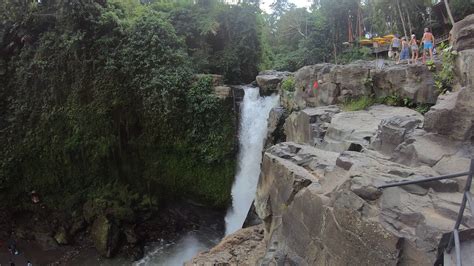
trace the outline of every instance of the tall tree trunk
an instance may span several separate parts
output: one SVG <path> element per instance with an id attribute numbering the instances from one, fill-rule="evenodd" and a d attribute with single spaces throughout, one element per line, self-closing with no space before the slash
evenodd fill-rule
<path id="1" fill-rule="evenodd" d="M 452 25 L 453 26 L 454 26 L 454 22 L 455 23 L 452 15 L 451 10 L 448 3 L 448 0 L 444 0 L 443 2 L 444 2 L 449 18 Z"/>
<path id="2" fill-rule="evenodd" d="M 412 34 L 414 32 L 413 29 L 411 21 L 410 14 L 408 8 L 405 8 L 405 10 L 407 14 L 408 23 L 410 34 Z"/>
<path id="3" fill-rule="evenodd" d="M 403 28 L 405 38 L 406 36 L 407 38 L 407 33 L 404 20 L 403 17 L 400 6 L 400 2 L 401 1 L 397 0 L 397 5 L 399 13 Z"/>

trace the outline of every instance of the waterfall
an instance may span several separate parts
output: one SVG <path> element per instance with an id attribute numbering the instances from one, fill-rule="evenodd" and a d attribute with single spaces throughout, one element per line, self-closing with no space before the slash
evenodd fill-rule
<path id="1" fill-rule="evenodd" d="M 232 207 L 229 209 L 225 218 L 226 224 L 226 235 L 233 233 L 241 228 L 244 222 L 252 202 L 255 196 L 260 170 L 260 165 L 262 158 L 262 153 L 265 137 L 267 133 L 267 119 L 272 108 L 278 105 L 278 96 L 275 95 L 266 97 L 260 97 L 258 88 L 244 87 L 245 95 L 242 103 L 239 138 L 240 142 L 240 148 L 238 158 L 238 167 L 234 183 L 232 189 Z"/>
<path id="2" fill-rule="evenodd" d="M 225 218 L 226 226 L 226 235 L 234 232 L 241 228 L 243 224 L 251 204 L 255 196 L 260 170 L 260 166 L 264 141 L 267 131 L 267 120 L 271 109 L 278 104 L 278 96 L 260 97 L 258 88 L 244 87 L 245 95 L 242 103 L 239 135 L 240 143 L 240 148 L 238 158 L 238 167 L 234 183 L 232 189 L 232 207 L 229 209 Z M 200 251 L 202 251 L 214 246 L 219 242 L 221 235 L 217 236 L 218 232 L 215 230 L 215 226 L 210 226 L 209 231 L 205 228 L 194 231 L 181 236 L 177 240 L 170 243 L 162 242 L 153 244 L 147 252 L 146 256 L 132 265 L 137 266 L 160 265 L 173 266 L 178 266 L 189 260 Z"/>

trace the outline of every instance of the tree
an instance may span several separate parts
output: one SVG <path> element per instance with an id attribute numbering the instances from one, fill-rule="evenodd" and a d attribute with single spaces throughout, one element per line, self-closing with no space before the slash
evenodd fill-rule
<path id="1" fill-rule="evenodd" d="M 447 0 L 443 0 L 444 3 L 448 14 L 449 20 L 450 18 L 451 25 L 454 25 L 455 22 L 450 8 L 449 4 Z"/>

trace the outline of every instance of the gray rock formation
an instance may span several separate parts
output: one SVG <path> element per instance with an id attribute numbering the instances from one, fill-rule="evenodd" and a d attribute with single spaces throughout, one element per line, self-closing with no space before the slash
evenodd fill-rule
<path id="1" fill-rule="evenodd" d="M 269 115 L 268 122 L 268 131 L 264 147 L 267 148 L 277 143 L 286 141 L 286 135 L 283 126 L 288 115 L 286 110 L 280 107 L 276 107 L 271 110 Z"/>
<path id="2" fill-rule="evenodd" d="M 400 117 L 413 118 L 411 119 L 422 121 L 423 119 L 422 115 L 415 111 L 404 107 L 393 107 L 382 105 L 378 105 L 370 108 L 366 111 L 344 112 L 335 115 L 328 127 L 322 146 L 325 149 L 333 151 L 340 152 L 350 149 L 351 150 L 360 150 L 369 146 L 369 145 L 373 140 L 377 132 L 382 120 L 397 116 Z"/>
<path id="3" fill-rule="evenodd" d="M 425 114 L 425 123 L 424 127 L 426 131 L 433 132 L 449 137 L 455 140 L 464 141 L 471 141 L 474 137 L 474 88 L 465 87 L 456 92 L 441 96 L 440 97 L 437 104 L 431 108 L 429 112 Z"/>
<path id="4" fill-rule="evenodd" d="M 281 72 L 272 70 L 268 70 L 266 71 L 260 72 L 258 76 L 256 77 L 256 81 L 260 89 L 260 94 L 263 95 L 269 95 L 278 91 L 277 89 L 278 85 L 286 76 L 290 75 L 290 72 Z"/>
<path id="5" fill-rule="evenodd" d="M 295 91 L 290 93 L 288 92 L 281 92 L 281 104 L 289 110 L 330 105 L 343 102 L 348 99 L 372 95 L 379 97 L 394 95 L 410 99 L 414 102 L 421 103 L 435 103 L 438 95 L 434 85 L 434 81 L 433 72 L 429 71 L 426 67 L 419 65 L 396 65 L 389 63 L 381 69 L 376 69 L 374 61 L 358 61 L 345 65 L 319 64 L 304 67 L 295 72 Z M 317 89 L 313 88 L 316 81 L 319 85 Z"/>
<path id="6" fill-rule="evenodd" d="M 459 51 L 470 49 L 474 49 L 474 38 L 471 36 L 474 36 L 474 14 L 471 14 L 455 24 L 452 29 L 450 33 L 451 33 L 451 37 L 453 48 L 454 50 Z"/>
<path id="7" fill-rule="evenodd" d="M 461 149 L 461 143 L 459 142 L 452 141 L 437 134 L 430 133 L 428 134 L 424 131 L 420 130 L 416 132 L 403 143 L 398 146 L 395 152 L 394 158 L 397 162 L 409 165 L 418 165 L 425 164 L 429 166 L 433 166 L 445 156 L 456 154 Z"/>
<path id="8" fill-rule="evenodd" d="M 383 191 L 376 190 L 375 186 L 388 182 L 413 178 L 418 175 L 433 175 L 437 173 L 428 167 L 407 167 L 369 154 L 354 152 L 346 152 L 340 155 L 292 143 L 283 143 L 273 147 L 265 153 L 262 172 L 256 198 L 257 213 L 264 219 L 266 232 L 265 238 L 268 243 L 276 243 L 276 249 L 281 250 L 294 261 L 304 261 L 306 265 L 431 265 L 435 258 L 437 245 L 443 232 L 451 231 L 456 216 L 461 195 L 454 186 L 449 193 L 445 192 L 443 184 L 439 182 L 429 183 L 423 187 L 417 186 L 387 189 Z M 471 216 L 466 216 L 465 224 L 474 225 L 474 221 Z"/>
<path id="9" fill-rule="evenodd" d="M 434 85 L 433 72 L 429 71 L 424 65 L 392 65 L 376 71 L 374 71 L 372 77 L 374 92 L 377 97 L 384 97 L 392 95 L 398 95 L 403 98 L 407 98 L 419 103 L 435 103 L 438 95 Z"/>
<path id="10" fill-rule="evenodd" d="M 459 52 L 457 57 L 456 58 L 455 63 L 457 75 L 461 84 L 461 86 L 468 86 L 472 87 L 474 84 L 474 48 L 472 49 L 466 50 Z"/>
<path id="11" fill-rule="evenodd" d="M 416 128 L 420 128 L 423 122 L 423 117 L 417 116 L 394 116 L 382 120 L 378 127 L 378 129 L 373 142 L 371 144 L 371 148 L 380 152 L 386 155 L 391 156 L 394 150 L 410 136 L 412 135 Z"/>
<path id="12" fill-rule="evenodd" d="M 304 109 L 299 112 L 293 112 L 286 120 L 284 126 L 285 133 L 287 137 L 287 141 L 290 141 L 298 143 L 305 143 L 311 145 L 320 144 L 326 133 L 328 125 L 335 114 L 340 112 L 340 107 L 333 105 L 332 106 L 328 106 L 313 108 L 308 108 Z"/>

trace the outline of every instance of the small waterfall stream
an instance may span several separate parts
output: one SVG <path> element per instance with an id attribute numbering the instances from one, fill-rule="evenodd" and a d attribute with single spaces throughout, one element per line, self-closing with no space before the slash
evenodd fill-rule
<path id="1" fill-rule="evenodd" d="M 259 97 L 259 88 L 244 87 L 245 94 L 242 104 L 239 138 L 240 142 L 240 148 L 238 158 L 238 167 L 234 183 L 232 189 L 232 207 L 229 209 L 225 218 L 226 224 L 226 235 L 233 233 L 242 227 L 251 204 L 255 196 L 260 170 L 260 166 L 265 137 L 267 133 L 267 119 L 272 108 L 278 105 L 278 96 L 276 95 L 265 97 Z"/>
<path id="2" fill-rule="evenodd" d="M 248 87 L 244 87 L 245 93 L 241 108 L 240 130 L 239 132 L 240 148 L 238 158 L 238 167 L 232 189 L 232 207 L 230 207 L 225 218 L 226 228 L 226 235 L 230 234 L 241 228 L 244 222 L 248 211 L 255 196 L 260 170 L 260 166 L 265 137 L 267 133 L 267 121 L 271 109 L 277 105 L 279 99 L 277 95 L 265 97 L 259 97 L 259 88 Z M 218 243 L 221 236 L 218 231 L 209 226 L 209 228 L 205 228 L 185 234 L 176 241 L 165 243 L 156 243 L 149 248 L 145 257 L 132 265 L 136 266 L 160 265 L 169 266 L 178 266 L 191 259 L 199 252 L 210 248 Z"/>

